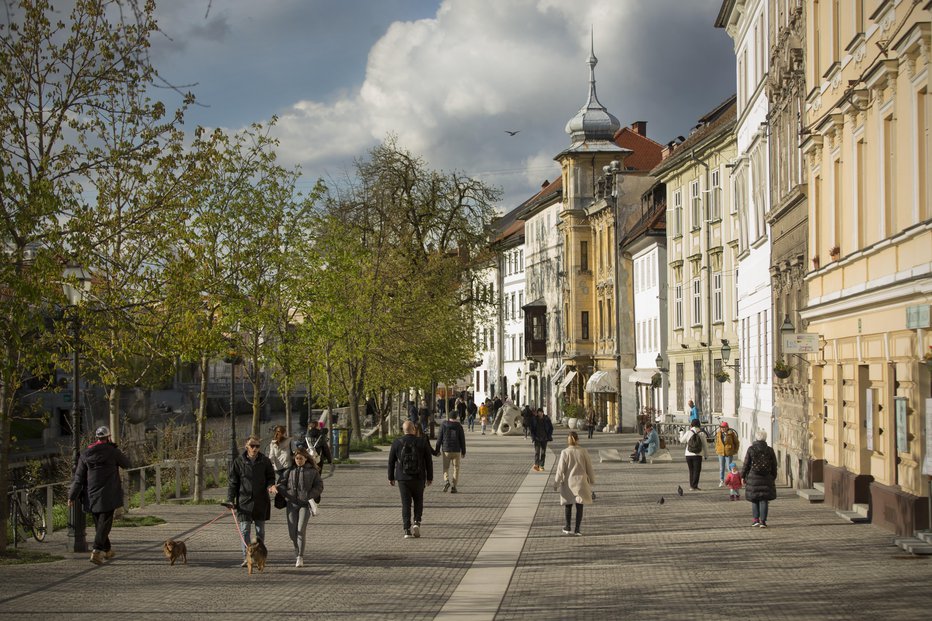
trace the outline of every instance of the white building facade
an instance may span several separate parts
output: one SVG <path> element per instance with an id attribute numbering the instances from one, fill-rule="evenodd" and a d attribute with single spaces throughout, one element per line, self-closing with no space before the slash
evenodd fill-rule
<path id="1" fill-rule="evenodd" d="M 474 316 L 474 339 L 477 356 L 477 366 L 473 369 L 470 389 L 477 404 L 488 398 L 494 398 L 494 392 L 496 388 L 499 365 L 498 341 L 497 336 L 499 329 L 498 313 L 494 311 L 487 314 Z M 477 273 L 473 293 L 474 298 L 482 302 L 477 307 L 491 308 L 487 303 L 497 301 L 499 297 L 499 272 L 496 266 L 491 266 Z"/>
<path id="2" fill-rule="evenodd" d="M 510 402 L 521 407 L 527 402 L 527 394 L 524 384 L 526 369 L 524 350 L 525 261 L 524 222 L 519 220 L 506 230 L 499 247 L 499 259 L 501 282 L 500 325 L 502 329 L 499 350 L 502 363 L 501 382 L 498 394 L 503 400 L 507 397 Z"/>

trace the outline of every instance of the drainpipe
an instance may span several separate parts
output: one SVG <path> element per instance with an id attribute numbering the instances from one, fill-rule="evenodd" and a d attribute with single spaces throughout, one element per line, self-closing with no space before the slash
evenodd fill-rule
<path id="1" fill-rule="evenodd" d="M 705 319 L 706 331 L 706 340 L 708 352 L 708 368 L 709 388 L 707 397 L 708 407 L 707 411 L 710 425 L 712 421 L 712 410 L 714 386 L 713 366 L 711 305 L 712 289 L 712 277 L 710 248 L 711 244 L 711 230 L 708 197 L 710 190 L 710 168 L 708 164 L 697 157 L 694 149 L 690 149 L 690 158 L 705 169 L 705 189 L 701 192 L 703 212 L 700 216 L 706 232 L 705 258 L 706 282 L 706 315 Z"/>

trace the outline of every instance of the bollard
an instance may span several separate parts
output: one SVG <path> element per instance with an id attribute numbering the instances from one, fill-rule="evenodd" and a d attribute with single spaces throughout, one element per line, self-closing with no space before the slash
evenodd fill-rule
<path id="1" fill-rule="evenodd" d="M 140 502 L 139 500 L 140 509 L 143 509 L 145 505 L 146 481 L 146 477 L 145 468 L 143 468 L 139 471 L 140 477 Z"/>

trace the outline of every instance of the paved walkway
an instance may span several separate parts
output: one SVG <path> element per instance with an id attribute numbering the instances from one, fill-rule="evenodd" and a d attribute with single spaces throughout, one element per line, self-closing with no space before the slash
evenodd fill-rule
<path id="1" fill-rule="evenodd" d="M 189 565 L 170 567 L 160 554 L 163 539 L 183 537 L 224 510 L 219 507 L 159 505 L 144 510 L 169 520 L 162 526 L 115 530 L 112 538 L 118 557 L 100 568 L 73 554 L 55 563 L 0 567 L 0 619 L 165 619 L 293 618 L 307 616 L 322 619 L 723 619 L 927 619 L 932 605 L 932 559 L 909 556 L 893 545 L 891 535 L 872 526 L 843 523 L 828 506 L 809 504 L 785 489 L 771 505 L 770 529 L 750 528 L 750 504 L 728 501 L 727 492 L 717 488 L 716 462 L 705 462 L 700 491 L 677 497 L 676 485 L 685 485 L 686 465 L 675 449 L 676 462 L 660 464 L 598 463 L 597 448 L 612 448 L 629 453 L 635 437 L 600 434 L 586 444 L 596 461 L 598 501 L 586 509 L 582 537 L 561 536 L 562 510 L 549 473 L 531 472 L 533 448 L 524 438 L 470 435 L 458 495 L 443 494 L 441 484 L 428 488 L 422 538 L 403 540 L 398 492 L 386 483 L 386 454 L 359 455 L 360 465 L 340 467 L 326 482 L 321 514 L 309 526 L 310 547 L 306 568 L 295 568 L 282 512 L 275 512 L 267 528 L 271 562 L 264 573 L 248 576 L 239 566 L 239 541 L 230 517 L 198 532 L 188 541 Z M 547 465 L 550 470 L 564 444 L 565 430 L 558 430 Z M 65 548 L 64 533 L 55 533 L 42 548 L 58 553 Z"/>

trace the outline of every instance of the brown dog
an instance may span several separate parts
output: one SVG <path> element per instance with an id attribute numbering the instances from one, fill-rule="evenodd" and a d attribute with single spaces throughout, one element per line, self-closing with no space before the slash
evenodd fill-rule
<path id="1" fill-rule="evenodd" d="M 176 560 L 181 559 L 187 565 L 186 548 L 186 544 L 182 541 L 176 541 L 168 538 L 163 545 L 163 552 L 166 558 L 169 559 L 171 565 L 174 565 Z"/>
<path id="2" fill-rule="evenodd" d="M 257 538 L 255 542 L 248 545 L 246 552 L 246 558 L 249 574 L 253 574 L 253 567 L 255 564 L 257 571 L 263 571 L 266 563 L 268 551 L 261 538 Z"/>

